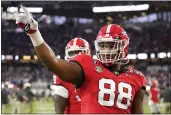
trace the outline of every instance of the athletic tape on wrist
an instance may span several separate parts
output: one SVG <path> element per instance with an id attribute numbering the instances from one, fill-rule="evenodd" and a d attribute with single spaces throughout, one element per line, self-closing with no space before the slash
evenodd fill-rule
<path id="1" fill-rule="evenodd" d="M 38 46 L 42 44 L 44 41 L 39 30 L 38 30 L 33 34 L 27 34 L 29 35 L 32 42 L 34 46 Z"/>

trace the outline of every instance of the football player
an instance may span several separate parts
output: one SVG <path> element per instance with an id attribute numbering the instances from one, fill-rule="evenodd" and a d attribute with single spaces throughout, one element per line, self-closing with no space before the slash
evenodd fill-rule
<path id="1" fill-rule="evenodd" d="M 159 102 L 160 98 L 160 89 L 158 87 L 158 81 L 154 79 L 151 81 L 151 86 L 148 92 L 149 92 L 149 100 L 148 104 L 153 115 L 154 114 L 159 114 L 160 112 L 160 106 Z"/>
<path id="2" fill-rule="evenodd" d="M 98 113 L 105 114 L 109 113 L 118 114 L 126 114 L 135 113 L 139 114 L 143 113 L 143 100 L 145 91 L 144 91 L 146 84 L 146 80 L 142 73 L 134 69 L 127 69 L 124 65 L 128 63 L 127 55 L 128 51 L 129 42 L 129 38 L 123 28 L 118 25 L 114 24 L 107 25 L 101 28 L 99 32 L 95 41 L 95 48 L 98 59 L 99 60 L 95 60 L 89 56 L 83 53 L 73 58 L 70 62 L 56 58 L 55 54 L 45 41 L 44 41 L 38 28 L 38 24 L 32 17 L 25 7 L 21 6 L 25 12 L 25 14 L 21 14 L 17 17 L 16 22 L 29 36 L 34 46 L 36 52 L 40 59 L 47 68 L 54 73 L 61 79 L 67 82 L 75 84 L 78 88 L 81 99 L 81 113 L 93 113 L 97 114 Z"/>
<path id="3" fill-rule="evenodd" d="M 64 114 L 62 113 L 69 114 L 79 114 L 81 111 L 81 100 L 78 95 L 73 84 L 62 81 L 61 79 L 54 74 L 53 77 L 54 84 L 56 85 L 54 89 L 53 90 L 55 102 L 55 109 L 57 114 Z M 69 41 L 69 42 L 65 48 L 65 55 L 67 60 L 68 60 L 74 57 L 80 53 L 84 53 L 88 55 L 90 55 L 90 48 L 89 43 L 85 40 L 79 37 L 77 37 Z"/>

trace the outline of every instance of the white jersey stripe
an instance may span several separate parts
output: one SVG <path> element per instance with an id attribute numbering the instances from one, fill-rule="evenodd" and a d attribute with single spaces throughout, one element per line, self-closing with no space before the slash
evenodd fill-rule
<path id="1" fill-rule="evenodd" d="M 112 24 L 111 24 L 107 26 L 106 33 L 110 33 L 111 28 Z M 106 36 L 109 36 L 109 34 L 106 34 Z"/>
<path id="2" fill-rule="evenodd" d="M 69 97 L 69 93 L 68 89 L 64 88 L 66 87 L 60 86 L 56 86 L 55 84 L 54 89 L 52 89 L 52 94 L 54 95 L 58 95 L 62 97 L 67 98 Z"/>

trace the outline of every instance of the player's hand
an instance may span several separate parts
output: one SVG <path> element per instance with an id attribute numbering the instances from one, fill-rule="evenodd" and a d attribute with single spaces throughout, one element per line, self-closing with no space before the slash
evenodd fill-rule
<path id="1" fill-rule="evenodd" d="M 16 20 L 16 24 L 21 28 L 28 34 L 32 34 L 36 32 L 38 29 L 38 25 L 37 21 L 34 20 L 32 16 L 28 11 L 29 10 L 25 9 L 27 8 L 21 5 L 22 10 L 23 8 L 24 13 L 20 13 L 17 17 Z"/>
<path id="2" fill-rule="evenodd" d="M 38 46 L 42 44 L 44 41 L 39 30 L 38 29 L 38 25 L 37 21 L 34 20 L 32 16 L 25 7 L 21 5 L 22 10 L 23 8 L 24 13 L 20 13 L 17 17 L 16 19 L 16 23 L 19 27 L 23 29 L 31 39 L 32 42 L 34 46 Z"/>

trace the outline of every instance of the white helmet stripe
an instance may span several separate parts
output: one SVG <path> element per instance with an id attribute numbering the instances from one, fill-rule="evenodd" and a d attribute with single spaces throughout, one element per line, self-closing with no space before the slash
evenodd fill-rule
<path id="1" fill-rule="evenodd" d="M 76 46 L 77 40 L 79 38 L 75 38 L 73 44 L 73 46 Z"/>
<path id="2" fill-rule="evenodd" d="M 110 33 L 111 28 L 112 24 L 111 24 L 107 26 L 106 33 Z M 106 34 L 106 36 L 109 36 L 109 34 Z"/>

